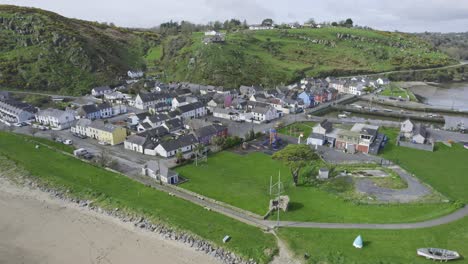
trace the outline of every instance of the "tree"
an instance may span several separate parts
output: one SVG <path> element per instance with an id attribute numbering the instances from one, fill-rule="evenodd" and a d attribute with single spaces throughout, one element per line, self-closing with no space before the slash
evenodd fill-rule
<path id="1" fill-rule="evenodd" d="M 291 174 L 293 178 L 294 185 L 298 185 L 299 174 L 301 169 L 313 161 L 318 159 L 318 155 L 307 145 L 303 145 L 289 144 L 283 149 L 273 154 L 272 158 L 276 160 L 282 161 L 284 163 L 289 167 Z"/>
<path id="2" fill-rule="evenodd" d="M 103 147 L 102 146 L 100 153 L 96 156 L 94 161 L 100 166 L 102 167 L 106 167 L 115 162 L 112 158 L 108 150 Z"/>
<path id="3" fill-rule="evenodd" d="M 315 19 L 313 18 L 309 18 L 306 22 L 306 24 L 311 24 L 309 25 L 315 26 L 316 24 Z"/>
<path id="4" fill-rule="evenodd" d="M 216 32 L 217 31 L 221 30 L 223 25 L 222 24 L 220 21 L 215 21 L 213 24 L 213 28 Z"/>
<path id="5" fill-rule="evenodd" d="M 273 24 L 273 20 L 270 18 L 266 18 L 268 19 L 264 19 L 261 24 L 263 26 L 272 26 Z"/>
<path id="6" fill-rule="evenodd" d="M 179 163 L 183 161 L 184 157 L 182 151 L 178 150 L 175 156 L 176 158 L 176 163 Z"/>
<path id="7" fill-rule="evenodd" d="M 349 27 L 353 27 L 353 20 L 350 18 L 349 18 L 345 20 L 344 25 L 344 26 Z"/>
<path id="8" fill-rule="evenodd" d="M 335 27 L 339 25 L 338 24 L 337 22 L 332 22 L 331 25 Z"/>

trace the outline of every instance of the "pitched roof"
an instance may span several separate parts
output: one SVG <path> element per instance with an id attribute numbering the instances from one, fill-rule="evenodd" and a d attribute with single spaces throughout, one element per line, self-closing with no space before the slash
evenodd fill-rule
<path id="1" fill-rule="evenodd" d="M 160 175 L 167 178 L 173 176 L 178 175 L 177 172 L 171 170 L 166 166 L 164 164 L 160 164 L 160 162 L 152 160 L 148 162 L 147 162 L 145 166 L 147 168 L 154 172 L 159 172 Z"/>
<path id="2" fill-rule="evenodd" d="M 121 127 L 117 126 L 116 126 L 109 123 L 104 123 L 103 121 L 99 120 L 95 120 L 94 122 L 93 120 L 89 126 L 89 127 L 104 131 L 110 132 L 114 132 L 117 129 Z"/>
<path id="3" fill-rule="evenodd" d="M 327 131 L 331 131 L 331 130 L 333 126 L 333 124 L 326 119 L 322 121 L 319 125 Z"/>
<path id="4" fill-rule="evenodd" d="M 141 99 L 143 102 L 147 102 L 156 101 L 168 98 L 172 98 L 173 96 L 172 94 L 168 93 L 140 93 L 139 95 Z"/>
<path id="5" fill-rule="evenodd" d="M 67 113 L 67 112 L 62 110 L 50 108 L 44 110 L 42 110 L 37 113 L 38 116 L 48 116 L 58 118 L 62 117 L 63 115 Z M 71 119 L 70 121 L 72 121 Z"/>
<path id="6" fill-rule="evenodd" d="M 138 135 L 151 138 L 153 139 L 163 137 L 169 134 L 169 131 L 163 126 L 158 126 L 158 127 L 144 131 L 144 132 L 138 134 Z"/>
<path id="7" fill-rule="evenodd" d="M 212 124 L 214 125 L 209 125 L 198 129 L 194 132 L 196 137 L 200 139 L 201 138 L 218 134 L 220 132 L 225 130 L 225 127 L 221 125 L 217 124 Z"/>
<path id="8" fill-rule="evenodd" d="M 163 142 L 160 143 L 160 146 L 164 148 L 167 151 L 173 151 L 181 148 L 184 147 L 198 143 L 194 135 L 190 134 L 189 135 L 185 135 L 180 137 L 176 139 Z"/>
<path id="9" fill-rule="evenodd" d="M 162 121 L 169 120 L 171 118 L 168 114 L 160 113 L 156 113 L 155 115 L 149 116 L 146 119 L 153 123 L 164 122 Z"/>
<path id="10" fill-rule="evenodd" d="M 182 121 L 178 118 L 175 118 L 165 121 L 165 126 L 171 131 L 175 129 L 179 129 L 179 128 L 183 127 L 183 125 Z"/>
<path id="11" fill-rule="evenodd" d="M 196 109 L 202 108 L 205 106 L 200 102 L 195 102 L 185 105 L 179 106 L 178 109 L 179 111 L 180 109 L 181 113 L 185 113 Z"/>
<path id="12" fill-rule="evenodd" d="M 419 124 L 414 126 L 413 134 L 416 135 L 420 135 L 425 138 L 427 135 L 427 131 L 425 126 L 421 124 Z"/>
<path id="13" fill-rule="evenodd" d="M 94 87 L 93 90 L 97 92 L 108 91 L 106 90 L 110 90 L 112 89 L 108 86 L 101 86 L 99 87 Z"/>
<path id="14" fill-rule="evenodd" d="M 127 136 L 126 142 L 130 142 L 130 143 L 142 146 L 144 145 L 146 141 L 146 137 L 138 135 L 132 135 L 128 137 Z"/>
<path id="15" fill-rule="evenodd" d="M 90 104 L 88 105 L 83 105 L 81 108 L 81 112 L 82 110 L 85 114 L 89 114 L 94 113 L 99 111 L 98 107 L 94 104 Z"/>

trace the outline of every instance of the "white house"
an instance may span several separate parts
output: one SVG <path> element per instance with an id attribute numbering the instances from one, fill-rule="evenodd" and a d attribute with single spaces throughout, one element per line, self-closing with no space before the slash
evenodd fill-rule
<path id="1" fill-rule="evenodd" d="M 207 110 L 205 106 L 200 102 L 194 102 L 196 103 L 192 103 L 184 105 L 178 107 L 176 111 L 179 112 L 180 116 L 185 119 L 190 119 L 195 118 L 202 117 L 207 115 Z"/>
<path id="2" fill-rule="evenodd" d="M 278 114 L 277 110 L 273 107 L 269 106 L 270 107 L 257 107 L 253 108 L 251 112 L 253 116 L 253 119 L 260 122 L 268 122 L 274 119 L 278 118 Z"/>
<path id="3" fill-rule="evenodd" d="M 158 104 L 163 103 L 170 105 L 172 101 L 173 96 L 171 94 L 167 93 L 139 93 L 135 99 L 135 103 L 134 106 L 139 109 L 144 110 L 151 108 Z"/>
<path id="4" fill-rule="evenodd" d="M 146 137 L 145 137 L 138 135 L 132 135 L 128 137 L 127 138 L 124 142 L 124 148 L 128 150 L 134 151 L 140 153 L 144 154 L 144 145 L 146 141 Z"/>
<path id="5" fill-rule="evenodd" d="M 379 78 L 376 80 L 377 84 L 382 85 L 386 85 L 390 84 L 390 80 L 387 78 Z"/>
<path id="6" fill-rule="evenodd" d="M 209 31 L 207 31 L 203 34 L 206 36 L 214 36 L 219 34 L 217 31 L 213 30 Z"/>
<path id="7" fill-rule="evenodd" d="M 142 175 L 148 176 L 158 181 L 160 181 L 167 184 L 177 184 L 179 180 L 178 173 L 169 169 L 169 168 L 160 162 L 156 161 L 150 161 L 146 163 L 146 164 L 142 169 Z"/>
<path id="8" fill-rule="evenodd" d="M 275 28 L 273 26 L 259 25 L 251 25 L 250 27 L 249 25 L 249 30 L 270 30 Z"/>
<path id="9" fill-rule="evenodd" d="M 179 107 L 180 106 L 186 105 L 190 103 L 188 102 L 186 97 L 175 97 L 177 98 L 173 98 L 171 103 L 172 107 L 172 109 L 175 109 Z"/>
<path id="10" fill-rule="evenodd" d="M 177 152 L 181 152 L 183 153 L 191 151 L 195 146 L 198 142 L 194 135 L 190 134 L 189 135 L 185 135 L 173 140 L 162 142 L 156 147 L 156 152 L 159 156 L 166 157 L 166 158 L 175 156 Z"/>
<path id="11" fill-rule="evenodd" d="M 36 110 L 34 107 L 28 104 L 16 101 L 12 99 L 4 99 L 0 101 L 0 120 L 10 123 L 19 123 L 27 121 L 34 119 Z"/>
<path id="12" fill-rule="evenodd" d="M 109 94 L 113 92 L 113 90 L 108 86 L 102 86 L 100 87 L 96 87 L 91 90 L 91 94 L 94 96 L 103 96 L 105 94 Z"/>
<path id="13" fill-rule="evenodd" d="M 400 128 L 400 132 L 404 134 L 404 136 L 408 138 L 412 135 L 415 124 L 409 119 L 408 119 L 401 123 Z"/>
<path id="14" fill-rule="evenodd" d="M 38 112 L 35 116 L 36 121 L 41 124 L 44 125 L 49 126 L 54 130 L 61 130 L 66 129 L 71 127 L 72 123 L 75 119 L 75 115 L 73 112 L 69 111 L 64 111 L 56 109 L 52 109 L 51 108 L 43 110 L 42 110 Z"/>
<path id="15" fill-rule="evenodd" d="M 128 77 L 132 78 L 133 79 L 139 78 L 143 77 L 144 73 L 141 71 L 130 71 L 130 69 L 127 73 Z"/>

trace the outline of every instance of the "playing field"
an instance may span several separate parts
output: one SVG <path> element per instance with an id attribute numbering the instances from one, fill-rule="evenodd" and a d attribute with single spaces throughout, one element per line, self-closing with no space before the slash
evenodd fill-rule
<path id="1" fill-rule="evenodd" d="M 197 167 L 193 164 L 180 167 L 176 169 L 181 175 L 190 181 L 179 186 L 206 196 L 264 216 L 267 211 L 270 197 L 269 192 L 270 177 L 273 176 L 273 181 L 277 181 L 278 173 L 281 172 L 282 181 L 284 185 L 284 194 L 290 195 L 290 210 L 282 215 L 282 220 L 310 221 L 323 222 L 374 223 L 414 222 L 432 218 L 449 213 L 455 209 L 452 205 L 447 203 L 429 204 L 374 205 L 360 204 L 345 200 L 341 197 L 330 192 L 325 189 L 302 185 L 294 187 L 288 169 L 281 163 L 272 159 L 268 155 L 256 152 L 246 155 L 240 155 L 226 151 L 208 157 L 208 162 Z M 303 170 L 303 174 L 311 173 L 310 168 Z M 339 189 L 339 185 L 333 187 Z"/>

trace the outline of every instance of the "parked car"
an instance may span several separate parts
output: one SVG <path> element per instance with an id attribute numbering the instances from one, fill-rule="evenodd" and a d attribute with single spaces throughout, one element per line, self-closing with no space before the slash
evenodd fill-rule
<path id="1" fill-rule="evenodd" d="M 109 143 L 103 141 L 99 141 L 98 144 L 103 145 L 109 145 Z"/>
<path id="2" fill-rule="evenodd" d="M 89 153 L 88 152 L 86 149 L 82 148 L 79 149 L 77 149 L 73 151 L 73 154 L 76 156 L 82 156 Z"/>
<path id="3" fill-rule="evenodd" d="M 63 144 L 68 145 L 72 145 L 73 144 L 72 140 L 68 139 L 67 139 L 63 141 Z"/>
<path id="4" fill-rule="evenodd" d="M 64 140 L 62 138 L 58 137 L 54 139 L 56 140 L 54 141 L 61 143 L 63 143 Z"/>
<path id="5" fill-rule="evenodd" d="M 78 138 L 83 139 L 87 138 L 87 136 L 75 133 L 72 134 L 72 135 Z"/>
<path id="6" fill-rule="evenodd" d="M 93 158 L 95 156 L 91 153 L 87 153 L 83 155 L 83 158 L 89 160 Z"/>
<path id="7" fill-rule="evenodd" d="M 15 123 L 14 126 L 18 127 L 22 127 L 28 125 L 24 122 L 20 122 L 22 123 Z"/>

